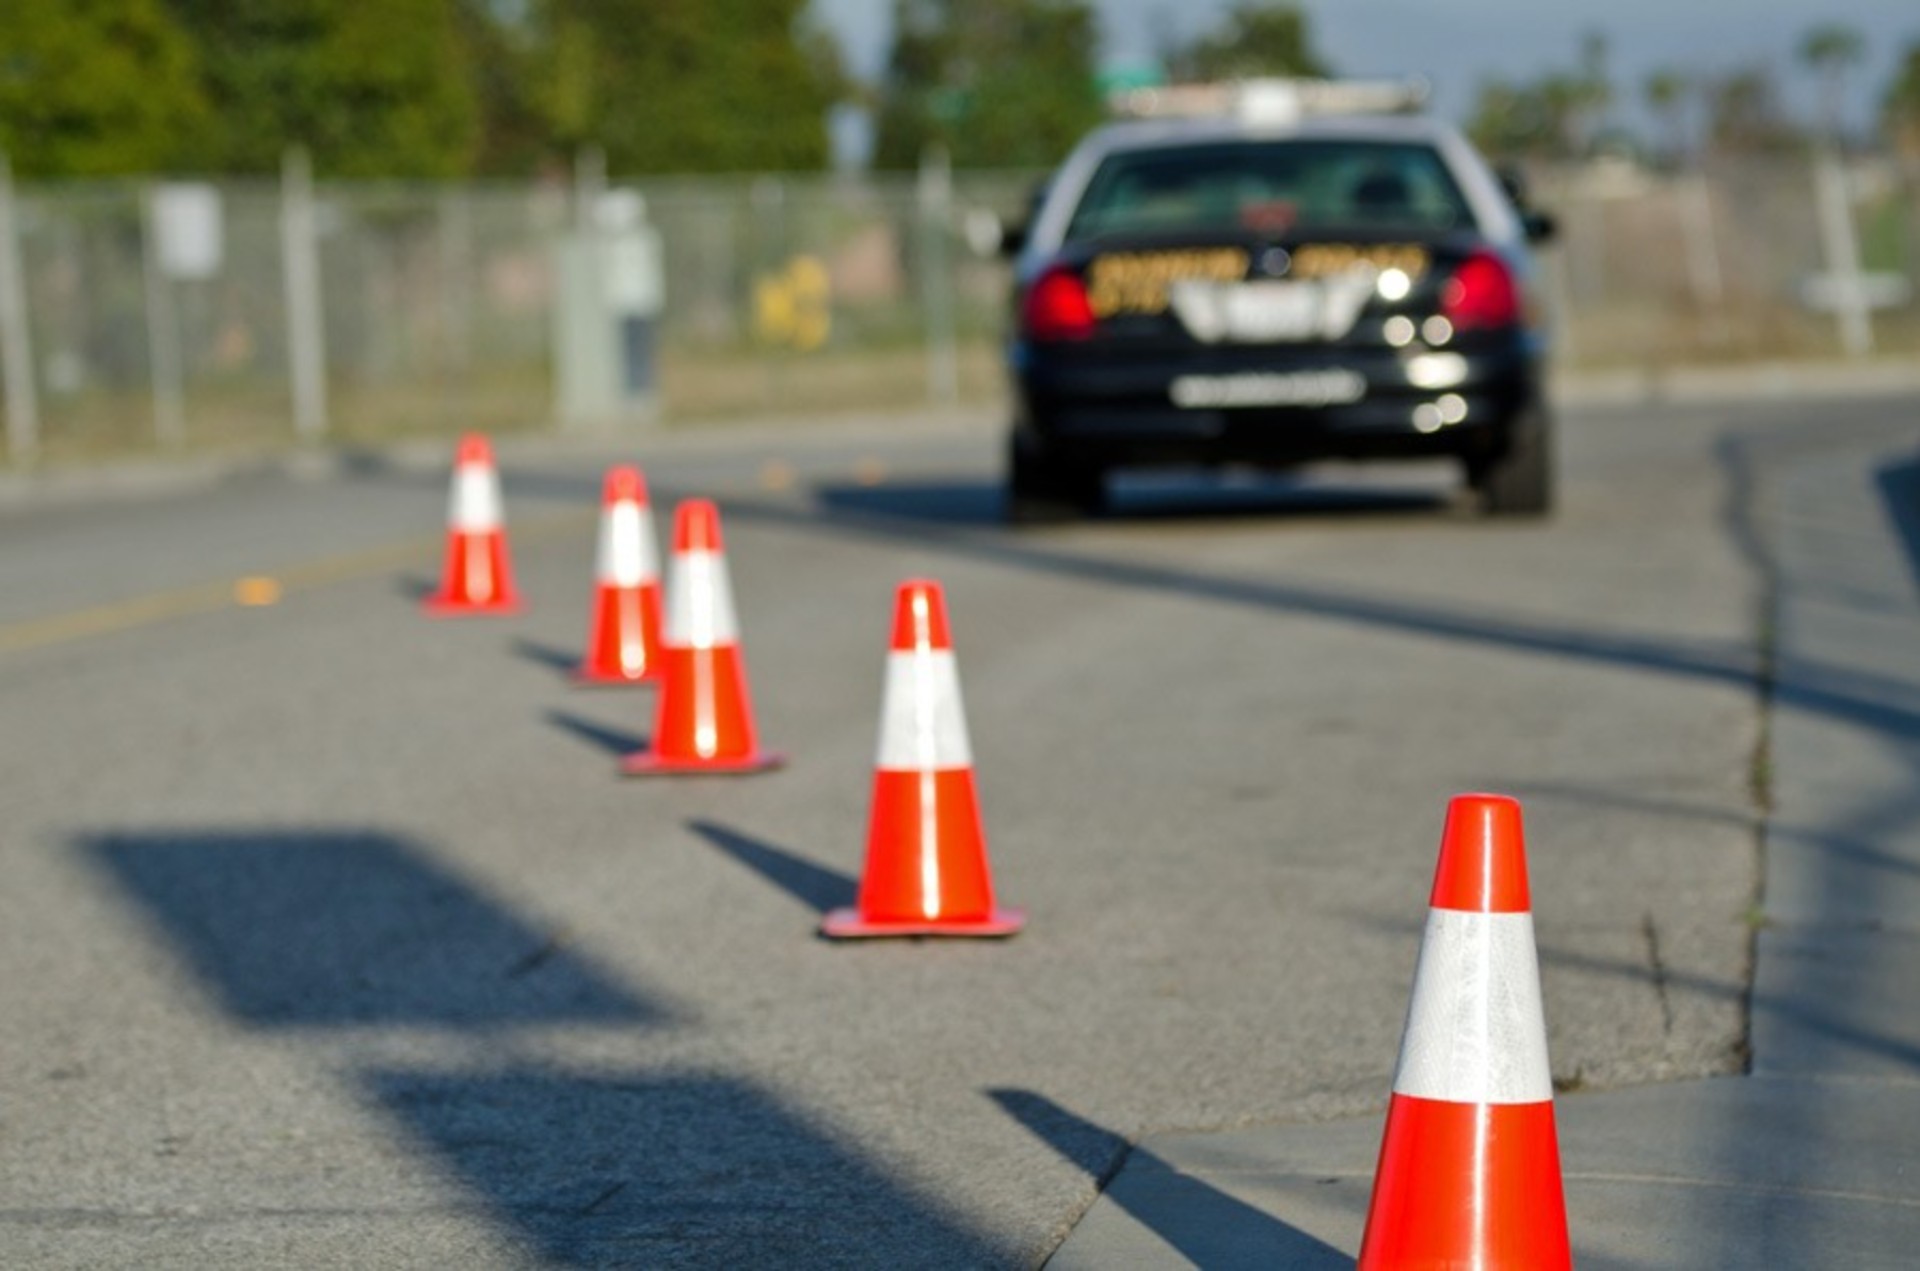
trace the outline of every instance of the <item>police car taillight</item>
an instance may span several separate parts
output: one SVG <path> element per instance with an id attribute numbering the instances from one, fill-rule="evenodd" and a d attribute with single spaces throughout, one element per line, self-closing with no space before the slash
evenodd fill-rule
<path id="1" fill-rule="evenodd" d="M 1077 274 L 1065 267 L 1055 267 L 1042 274 L 1029 289 L 1023 302 L 1021 323 L 1024 335 L 1038 341 L 1064 341 L 1085 339 L 1092 335 L 1095 319 L 1085 285 Z"/>
<path id="2" fill-rule="evenodd" d="M 1457 331 L 1484 330 L 1509 326 L 1517 322 L 1521 314 L 1520 294 L 1511 270 L 1499 256 L 1487 251 L 1476 251 L 1467 257 L 1441 290 L 1441 313 Z"/>

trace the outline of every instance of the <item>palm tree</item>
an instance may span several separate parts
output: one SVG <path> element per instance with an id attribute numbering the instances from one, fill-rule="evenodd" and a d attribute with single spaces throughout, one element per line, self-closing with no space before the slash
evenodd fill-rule
<path id="1" fill-rule="evenodd" d="M 1840 23 L 1824 23 L 1809 29 L 1803 37 L 1799 49 L 1800 60 L 1820 79 L 1824 131 L 1830 143 L 1837 145 L 1841 138 L 1845 82 L 1848 71 L 1861 60 L 1865 49 L 1864 39 L 1857 30 Z"/>
<path id="2" fill-rule="evenodd" d="M 1665 141 L 1668 160 L 1677 167 L 1687 165 L 1692 151 L 1687 125 L 1688 98 L 1693 84 L 1684 72 L 1669 67 L 1657 69 L 1648 75 L 1641 88 L 1648 108 L 1659 121 L 1666 135 Z"/>

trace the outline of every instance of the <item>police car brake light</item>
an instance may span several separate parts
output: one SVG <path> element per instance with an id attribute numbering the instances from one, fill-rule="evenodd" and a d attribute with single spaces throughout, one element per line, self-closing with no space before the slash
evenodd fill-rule
<path id="1" fill-rule="evenodd" d="M 1416 113 L 1424 107 L 1430 88 L 1423 78 L 1400 81 L 1344 81 L 1292 78 L 1258 78 L 1214 83 L 1187 84 L 1131 89 L 1112 95 L 1109 108 L 1119 117 L 1137 119 L 1211 118 L 1236 120 L 1251 125 L 1286 125 L 1314 115 L 1386 114 Z"/>
<path id="2" fill-rule="evenodd" d="M 1065 266 L 1057 266 L 1044 272 L 1027 291 L 1022 307 L 1021 327 L 1027 337 L 1037 341 L 1065 341 L 1086 339 L 1093 334 L 1095 319 L 1085 285 L 1077 274 Z"/>
<path id="3" fill-rule="evenodd" d="M 1511 325 L 1519 319 L 1521 312 L 1520 294 L 1511 270 L 1501 258 L 1482 249 L 1467 256 L 1441 290 L 1441 313 L 1457 331 L 1492 329 Z"/>

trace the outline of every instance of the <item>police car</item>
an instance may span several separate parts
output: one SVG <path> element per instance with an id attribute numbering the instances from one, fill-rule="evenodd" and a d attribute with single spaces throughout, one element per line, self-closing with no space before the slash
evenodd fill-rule
<path id="1" fill-rule="evenodd" d="M 1528 246 L 1552 232 L 1452 127 L 1419 113 L 1422 86 L 1324 81 L 1248 81 L 1129 93 L 1121 119 L 1090 133 L 1052 177 L 1024 229 L 1009 231 L 1007 248 L 1015 253 L 1015 329 L 1008 348 L 1015 403 L 1008 472 L 1008 512 L 1015 521 L 1056 520 L 1099 510 L 1108 472 L 1125 465 L 1242 463 L 1277 467 L 1322 458 L 1444 457 L 1458 461 L 1485 512 L 1541 515 L 1552 504 L 1552 424 L 1542 385 L 1545 349 Z"/>

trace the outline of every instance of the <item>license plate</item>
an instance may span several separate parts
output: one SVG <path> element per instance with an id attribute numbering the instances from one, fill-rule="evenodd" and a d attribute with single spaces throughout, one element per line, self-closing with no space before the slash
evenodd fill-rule
<path id="1" fill-rule="evenodd" d="M 1202 343 L 1276 343 L 1339 339 L 1348 333 L 1376 286 L 1372 274 L 1359 271 L 1311 281 L 1262 280 L 1233 283 L 1189 280 L 1174 284 L 1169 290 L 1170 308 L 1188 332 Z"/>
<path id="2" fill-rule="evenodd" d="M 1366 395 L 1366 380 L 1356 372 L 1338 369 L 1277 373 L 1254 372 L 1218 375 L 1185 375 L 1174 378 L 1168 390 L 1172 403 L 1184 409 L 1204 409 L 1283 406 L 1318 407 L 1356 403 Z"/>

